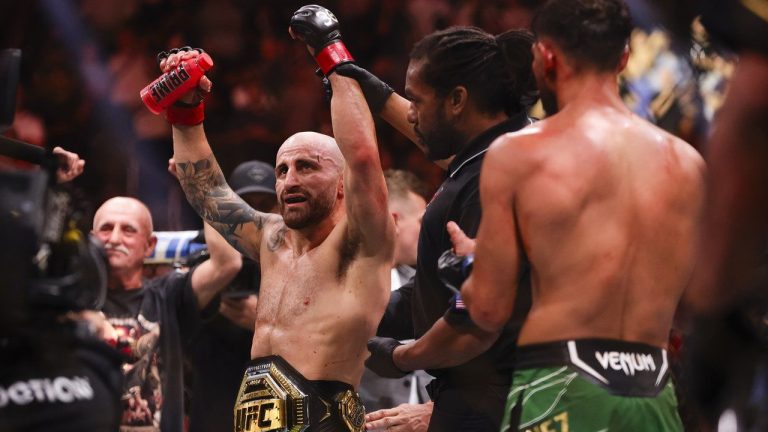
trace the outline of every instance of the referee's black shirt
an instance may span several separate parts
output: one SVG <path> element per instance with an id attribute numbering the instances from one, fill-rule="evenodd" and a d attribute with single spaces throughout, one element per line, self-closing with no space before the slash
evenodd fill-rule
<path id="1" fill-rule="evenodd" d="M 521 113 L 483 132 L 455 157 L 448 168 L 447 177 L 433 197 L 424 214 L 419 237 L 416 271 L 415 277 L 393 295 L 378 331 L 379 335 L 404 339 L 421 337 L 440 318 L 445 316 L 450 325 L 459 325 L 461 319 L 448 308 L 453 294 L 440 280 L 437 273 L 437 262 L 440 255 L 453 246 L 445 227 L 448 221 L 454 221 L 471 239 L 476 236 L 481 216 L 479 181 L 482 159 L 490 144 L 502 134 L 519 130 L 530 123 L 529 117 Z M 427 371 L 432 375 L 455 385 L 481 385 L 485 382 L 494 383 L 509 379 L 513 352 L 520 325 L 517 321 L 516 324 L 507 324 L 500 337 L 489 350 L 469 362 L 454 368 Z M 524 298 L 517 301 L 516 309 L 526 309 L 529 304 L 529 286 L 526 277 L 520 288 Z"/>

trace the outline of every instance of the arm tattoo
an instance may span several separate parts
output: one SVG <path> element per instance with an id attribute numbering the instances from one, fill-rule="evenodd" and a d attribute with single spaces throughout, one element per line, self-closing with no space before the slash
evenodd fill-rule
<path id="1" fill-rule="evenodd" d="M 276 251 L 284 242 L 285 234 L 287 230 L 287 226 L 283 223 L 280 227 L 273 232 L 269 237 L 267 246 L 269 251 L 272 252 Z"/>
<path id="2" fill-rule="evenodd" d="M 233 192 L 226 183 L 224 175 L 212 155 L 208 157 L 194 162 L 176 162 L 176 169 L 180 183 L 190 204 L 200 216 L 218 231 L 239 251 L 247 254 L 239 243 L 239 236 L 234 232 L 247 224 L 254 224 L 258 230 L 262 230 L 267 222 L 269 216 L 258 212 L 252 208 Z"/>

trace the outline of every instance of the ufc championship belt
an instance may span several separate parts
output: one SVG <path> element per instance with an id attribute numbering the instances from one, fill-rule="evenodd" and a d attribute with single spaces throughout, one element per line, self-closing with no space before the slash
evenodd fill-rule
<path id="1" fill-rule="evenodd" d="M 337 430 L 347 430 L 351 432 L 364 432 L 364 408 L 357 394 L 349 388 L 331 396 L 322 394 L 316 387 L 314 383 L 306 379 L 280 356 L 268 356 L 252 360 L 245 371 L 234 408 L 235 432 L 265 432 L 269 431 L 292 432 L 311 432 L 319 423 L 330 422 L 339 424 Z"/>

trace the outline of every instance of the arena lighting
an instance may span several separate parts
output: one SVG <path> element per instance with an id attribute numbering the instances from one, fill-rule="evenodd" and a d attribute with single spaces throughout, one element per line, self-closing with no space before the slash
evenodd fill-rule
<path id="1" fill-rule="evenodd" d="M 100 117 L 111 126 L 119 127 L 123 125 L 119 132 L 132 132 L 124 125 L 130 125 L 130 117 L 124 110 L 105 106 L 104 100 L 108 98 L 112 78 L 102 59 L 103 55 L 98 43 L 88 33 L 87 23 L 82 20 L 71 0 L 44 0 L 40 2 L 43 11 L 69 55 L 68 57 L 75 66 L 81 76 L 83 85 L 88 97 L 92 98 L 101 108 L 106 108 L 110 111 L 100 111 Z"/>
<path id="2" fill-rule="evenodd" d="M 156 194 L 158 189 L 139 190 L 139 176 L 148 184 L 164 184 L 167 176 L 164 165 L 158 165 L 152 155 L 142 151 L 139 140 L 133 128 L 132 113 L 123 107 L 110 101 L 110 91 L 115 80 L 108 68 L 99 42 L 93 38 L 89 31 L 89 25 L 82 17 L 73 0 L 42 0 L 40 4 L 42 10 L 68 54 L 68 58 L 78 71 L 86 96 L 92 100 L 98 121 L 109 133 L 110 138 L 101 144 L 115 148 L 110 153 L 125 159 L 129 166 L 128 194 L 138 196 L 145 202 L 151 203 L 157 201 L 156 197 L 143 196 Z"/>

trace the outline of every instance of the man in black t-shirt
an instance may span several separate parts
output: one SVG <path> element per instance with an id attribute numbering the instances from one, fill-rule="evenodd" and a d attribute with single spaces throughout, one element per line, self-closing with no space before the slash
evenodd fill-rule
<path id="1" fill-rule="evenodd" d="M 462 307 L 449 307 L 452 295 L 436 274 L 439 255 L 452 246 L 446 227 L 448 221 L 455 221 L 464 232 L 475 234 L 481 215 L 478 187 L 480 168 L 483 156 L 491 142 L 501 134 L 521 129 L 531 122 L 525 113 L 537 95 L 531 68 L 531 36 L 525 31 L 511 31 L 495 36 L 473 27 L 453 27 L 427 36 L 414 46 L 406 77 L 406 99 L 394 93 L 387 85 L 355 65 L 341 65 L 335 72 L 356 78 L 360 83 L 370 108 L 420 147 L 428 158 L 447 170 L 447 177 L 427 207 L 420 230 L 415 278 L 393 294 L 376 337 L 368 344 L 372 354 L 367 366 L 382 376 L 397 377 L 411 370 L 424 369 L 437 378 L 427 387 L 434 402 L 429 431 L 499 431 L 511 374 L 509 363 L 517 335 L 517 327 L 511 324 L 498 333 L 484 332 L 472 324 Z M 395 409 L 373 413 L 367 417 L 367 429 L 407 424 L 414 427 L 408 413 Z M 415 338 L 414 342 L 402 345 L 396 340 Z"/>
<path id="2" fill-rule="evenodd" d="M 153 235 L 151 214 L 144 204 L 134 198 L 116 197 L 105 202 L 95 213 L 92 233 L 104 243 L 108 259 L 108 293 L 103 311 L 107 321 L 103 323 L 102 334 L 130 359 L 123 366 L 126 380 L 123 392 L 123 412 L 120 430 L 126 432 L 137 431 L 157 431 L 170 432 L 183 430 L 183 403 L 182 348 L 189 340 L 199 326 L 199 310 L 206 306 L 216 294 L 229 283 L 241 267 L 240 254 L 226 244 L 219 234 L 206 225 L 205 232 L 210 259 L 186 273 L 174 272 L 151 281 L 142 280 L 142 267 L 144 258 L 152 253 L 157 239 Z"/>

